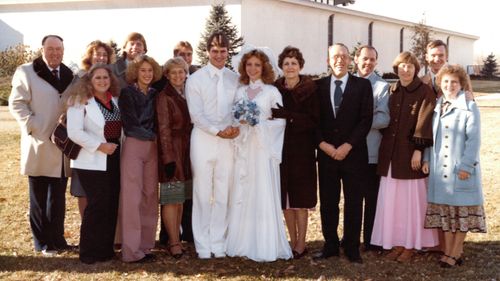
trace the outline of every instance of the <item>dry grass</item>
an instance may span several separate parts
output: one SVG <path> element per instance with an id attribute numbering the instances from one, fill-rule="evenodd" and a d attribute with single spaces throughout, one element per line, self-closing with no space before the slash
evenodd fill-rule
<path id="1" fill-rule="evenodd" d="M 28 220 L 28 195 L 26 178 L 19 175 L 19 138 L 17 130 L 2 107 L 0 111 L 1 128 L 0 141 L 0 180 L 0 279 L 17 280 L 200 280 L 316 280 L 322 276 L 327 280 L 500 280 L 500 196 L 498 192 L 500 168 L 500 149 L 497 138 L 500 134 L 500 101 L 479 101 L 479 105 L 489 105 L 481 108 L 483 141 L 481 150 L 483 181 L 488 228 L 488 234 L 472 234 L 467 237 L 465 248 L 465 265 L 452 270 L 440 269 L 436 263 L 438 256 L 431 254 L 419 254 L 411 264 L 403 264 L 387 261 L 374 253 L 362 253 L 364 264 L 350 264 L 344 257 L 334 258 L 321 262 L 312 261 L 311 254 L 301 260 L 258 263 L 238 258 L 229 258 L 214 260 L 199 260 L 195 258 L 192 246 L 188 246 L 188 255 L 177 261 L 170 257 L 162 250 L 158 250 L 158 261 L 151 264 L 125 264 L 118 260 L 92 265 L 85 265 L 79 262 L 77 253 L 69 253 L 53 258 L 44 258 L 33 253 L 31 236 Z M 73 244 L 78 244 L 80 220 L 75 199 L 67 195 L 66 239 Z M 321 249 L 322 240 L 319 211 L 312 213 L 308 231 L 308 247 L 310 252 Z"/>

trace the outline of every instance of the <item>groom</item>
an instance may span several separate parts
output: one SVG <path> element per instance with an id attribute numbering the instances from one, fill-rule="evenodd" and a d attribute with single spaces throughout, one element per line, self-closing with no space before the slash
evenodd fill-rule
<path id="1" fill-rule="evenodd" d="M 238 83 L 238 75 L 224 66 L 228 57 L 229 39 L 221 32 L 215 32 L 208 39 L 206 44 L 209 61 L 207 65 L 191 75 L 186 84 L 186 96 L 191 119 L 194 125 L 191 137 L 191 150 L 190 154 L 193 173 L 193 197 L 192 226 L 195 246 L 199 259 L 206 259 L 211 258 L 212 254 L 217 258 L 225 257 L 225 235 L 227 228 L 227 210 L 229 190 L 232 184 L 233 168 L 233 150 L 231 140 L 239 135 L 239 129 L 231 126 L 232 122 L 231 111 Z"/>

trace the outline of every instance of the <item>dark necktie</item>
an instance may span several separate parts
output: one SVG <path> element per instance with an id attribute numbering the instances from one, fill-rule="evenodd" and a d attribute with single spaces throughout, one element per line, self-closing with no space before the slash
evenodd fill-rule
<path id="1" fill-rule="evenodd" d="M 341 87 L 342 81 L 340 80 L 335 80 L 335 84 L 334 99 L 335 111 L 335 115 L 337 114 L 342 100 L 342 91 Z"/>
<path id="2" fill-rule="evenodd" d="M 55 69 L 51 71 L 54 77 L 58 80 L 59 80 L 58 70 L 56 69 Z"/>
<path id="3" fill-rule="evenodd" d="M 448 101 L 443 101 L 441 108 L 441 116 L 444 115 L 444 114 L 447 110 L 449 106 L 450 105 L 452 104 Z"/>

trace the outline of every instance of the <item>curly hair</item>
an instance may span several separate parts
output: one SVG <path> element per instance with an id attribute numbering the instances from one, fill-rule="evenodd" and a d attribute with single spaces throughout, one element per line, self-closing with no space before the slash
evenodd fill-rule
<path id="1" fill-rule="evenodd" d="M 286 46 L 283 50 L 279 56 L 278 61 L 278 65 L 282 70 L 283 68 L 283 63 L 286 57 L 287 58 L 293 58 L 297 59 L 298 62 L 301 69 L 302 69 L 305 63 L 305 61 L 301 52 L 298 48 L 290 46 Z"/>
<path id="2" fill-rule="evenodd" d="M 404 63 L 406 63 L 413 64 L 415 68 L 414 78 L 417 77 L 420 70 L 420 65 L 416 56 L 412 53 L 408 51 L 407 51 L 400 53 L 395 59 L 392 64 L 393 70 L 396 75 L 398 75 L 398 70 L 399 64 Z"/>
<path id="3" fill-rule="evenodd" d="M 461 89 L 463 90 L 470 91 L 469 87 L 470 83 L 470 79 L 465 70 L 462 66 L 461 66 L 457 64 L 453 65 L 444 65 L 439 71 L 436 76 L 436 84 L 440 89 L 441 87 L 441 83 L 443 76 L 447 74 L 450 75 L 456 76 L 458 78 L 461 85 Z"/>
<path id="4" fill-rule="evenodd" d="M 146 55 L 140 55 L 142 56 L 137 56 L 128 66 L 126 72 L 126 81 L 128 84 L 132 84 L 136 82 L 137 82 L 138 77 L 139 69 L 144 62 L 148 63 L 152 66 L 153 70 L 153 78 L 152 82 L 158 81 L 162 76 L 163 75 L 162 70 L 160 66 L 153 58 Z"/>
<path id="5" fill-rule="evenodd" d="M 84 70 L 87 71 L 91 68 L 92 64 L 92 58 L 95 51 L 96 53 L 99 48 L 104 48 L 107 54 L 107 64 L 111 64 L 115 62 L 115 55 L 114 51 L 111 47 L 111 46 L 99 40 L 95 40 L 90 43 L 87 47 L 86 51 L 82 59 L 81 63 Z"/>
<path id="6" fill-rule="evenodd" d="M 70 91 L 70 96 L 68 100 L 68 106 L 74 105 L 75 103 L 84 104 L 91 98 L 93 97 L 93 93 L 94 89 L 91 81 L 95 74 L 96 70 L 103 69 L 107 71 L 110 78 L 110 86 L 108 90 L 111 94 L 111 95 L 115 97 L 119 96 L 120 90 L 120 85 L 118 80 L 109 66 L 109 65 L 98 63 L 92 66 L 85 75 L 76 82 L 72 87 Z"/>
<path id="7" fill-rule="evenodd" d="M 257 49 L 255 49 L 245 54 L 242 58 L 237 71 L 241 74 L 239 79 L 242 84 L 249 85 L 250 79 L 246 71 L 246 66 L 247 62 L 251 57 L 255 57 L 262 62 L 262 71 L 261 80 L 266 84 L 273 84 L 275 79 L 275 74 L 269 60 L 268 56 L 263 52 Z"/>

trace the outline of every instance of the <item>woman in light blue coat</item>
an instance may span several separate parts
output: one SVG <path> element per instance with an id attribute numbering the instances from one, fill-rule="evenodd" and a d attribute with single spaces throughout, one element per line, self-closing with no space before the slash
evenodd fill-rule
<path id="1" fill-rule="evenodd" d="M 480 145 L 480 116 L 478 107 L 474 101 L 468 100 L 462 86 L 468 85 L 468 76 L 460 65 L 446 65 L 438 73 L 436 82 L 441 88 L 443 95 L 437 102 L 434 112 L 433 121 L 433 130 L 434 146 L 426 149 L 424 159 L 423 171 L 429 174 L 428 197 L 428 204 L 425 223 L 425 228 L 438 228 L 444 231 L 444 254 L 439 262 L 442 267 L 451 267 L 462 264 L 463 243 L 467 232 L 486 232 L 485 216 L 484 212 L 479 155 Z"/>

